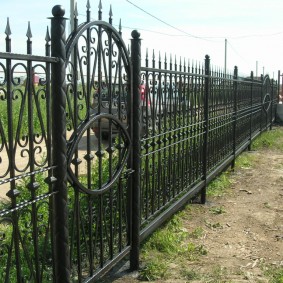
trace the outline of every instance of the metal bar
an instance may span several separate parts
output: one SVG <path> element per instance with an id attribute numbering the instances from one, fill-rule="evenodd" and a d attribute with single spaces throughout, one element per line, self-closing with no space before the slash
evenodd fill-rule
<path id="1" fill-rule="evenodd" d="M 8 52 L 0 52 L 0 58 L 3 59 L 23 60 L 28 61 L 33 61 L 51 63 L 58 63 L 60 59 L 56 57 L 43 56 L 39 56 L 27 54 L 20 54 Z"/>
<path id="2" fill-rule="evenodd" d="M 238 109 L 237 105 L 238 91 L 238 85 L 237 81 L 238 75 L 238 69 L 236 65 L 234 68 L 234 76 L 233 76 L 235 80 L 233 84 L 233 98 L 234 96 L 233 103 L 234 101 L 233 106 L 233 154 L 234 158 L 232 164 L 232 168 L 236 167 L 235 166 L 236 152 L 236 139 L 237 133 L 236 135 L 237 129 L 237 121 L 238 115 L 237 111 Z"/>
<path id="3" fill-rule="evenodd" d="M 55 270 L 54 281 L 59 283 L 70 282 L 70 261 L 68 221 L 67 179 L 66 138 L 66 113 L 65 109 L 66 103 L 65 63 L 66 59 L 65 42 L 65 30 L 66 20 L 64 17 L 65 12 L 61 5 L 57 5 L 52 8 L 53 19 L 51 17 L 51 56 L 60 58 L 59 62 L 52 65 L 52 108 L 53 118 L 52 130 L 53 138 L 53 163 L 58 166 L 54 170 L 54 175 L 57 180 L 53 185 L 53 190 L 57 192 L 58 191 L 54 199 L 54 222 Z"/>
<path id="4" fill-rule="evenodd" d="M 203 179 L 205 183 L 205 185 L 202 190 L 201 195 L 201 202 L 203 205 L 206 201 L 206 186 L 207 170 L 208 150 L 208 145 L 209 125 L 209 105 L 210 85 L 210 58 L 207 54 L 205 57 L 205 75 L 204 96 L 204 120 L 203 129 L 204 133 L 203 150 L 203 158 L 202 162 L 203 170 L 202 175 L 203 173 Z"/>
<path id="5" fill-rule="evenodd" d="M 132 35 L 131 43 L 132 75 L 132 84 L 133 106 L 133 133 L 132 152 L 133 164 L 132 168 L 134 171 L 132 178 L 132 185 L 133 183 L 132 192 L 132 248 L 130 258 L 130 266 L 132 270 L 137 270 L 139 267 L 140 239 L 140 173 L 140 166 L 141 162 L 140 155 L 141 146 L 140 145 L 141 113 L 140 102 L 141 101 L 139 88 L 141 80 L 140 74 L 141 58 L 141 43 L 140 34 L 138 31 L 134 30 L 131 35 Z"/>

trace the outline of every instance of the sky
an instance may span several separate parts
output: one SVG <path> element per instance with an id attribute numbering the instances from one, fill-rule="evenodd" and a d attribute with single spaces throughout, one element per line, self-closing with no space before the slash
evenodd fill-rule
<path id="1" fill-rule="evenodd" d="M 103 12 L 103 20 L 108 21 L 109 8 L 111 4 L 113 15 L 113 24 L 117 29 L 121 18 L 123 37 L 126 45 L 130 45 L 131 31 L 136 28 L 140 33 L 142 40 L 142 61 L 147 48 L 150 55 L 154 51 L 156 55 L 160 52 L 162 59 L 167 53 L 167 58 L 171 55 L 179 61 L 184 59 L 196 62 L 203 62 L 205 55 L 210 55 L 211 63 L 216 68 L 224 69 L 226 49 L 226 67 L 232 74 L 234 66 L 238 66 L 239 74 L 249 75 L 252 70 L 256 74 L 268 74 L 277 80 L 279 70 L 283 71 L 283 27 L 282 23 L 283 17 L 283 0 L 239 0 L 235 1 L 227 0 L 102 0 Z M 44 49 L 46 29 L 50 24 L 51 13 L 53 6 L 59 4 L 66 9 L 65 17 L 70 19 L 70 0 L 65 0 L 1 0 L 0 19 L 0 52 L 5 52 L 5 29 L 8 16 L 12 33 L 12 52 L 21 53 L 26 52 L 26 34 L 29 20 L 31 26 L 33 46 L 33 54 L 44 55 Z M 85 21 L 86 7 L 87 0 L 77 0 L 79 19 L 80 23 Z M 99 0 L 90 0 L 92 20 L 97 20 L 97 15 Z M 71 31 L 67 23 L 67 34 Z M 225 39 L 227 39 L 227 44 L 225 49 Z"/>

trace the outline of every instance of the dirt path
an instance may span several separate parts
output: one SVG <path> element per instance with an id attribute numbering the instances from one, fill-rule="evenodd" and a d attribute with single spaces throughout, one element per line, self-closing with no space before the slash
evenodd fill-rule
<path id="1" fill-rule="evenodd" d="M 254 161 L 251 168 L 238 168 L 232 175 L 233 181 L 232 188 L 225 196 L 209 198 L 206 205 L 196 205 L 186 214 L 185 229 L 189 233 L 199 228 L 203 231 L 201 236 L 193 241 L 197 245 L 202 245 L 208 253 L 200 257 L 195 261 L 186 262 L 188 270 L 193 270 L 199 275 L 197 280 L 190 280 L 180 279 L 174 269 L 178 269 L 178 262 L 167 265 L 171 271 L 170 279 L 155 281 L 156 282 L 271 282 L 264 270 L 268 266 L 281 267 L 283 271 L 283 153 L 276 152 L 269 150 L 247 153 L 253 156 Z M 112 282 L 142 282 L 128 275 Z"/>

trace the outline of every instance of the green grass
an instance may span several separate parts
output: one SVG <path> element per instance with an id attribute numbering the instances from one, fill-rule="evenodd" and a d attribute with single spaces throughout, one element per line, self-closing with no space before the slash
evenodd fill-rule
<path id="1" fill-rule="evenodd" d="M 252 145 L 252 149 L 254 150 L 258 150 L 266 148 L 279 150 L 282 151 L 283 151 L 283 131 L 282 127 L 276 127 L 269 131 L 263 132 L 257 139 L 253 141 Z"/>
<path id="2" fill-rule="evenodd" d="M 224 195 L 228 190 L 231 186 L 232 182 L 231 174 L 230 171 L 228 171 L 223 173 L 210 183 L 209 184 L 207 188 L 207 196 L 210 197 L 219 197 Z"/>
<path id="3" fill-rule="evenodd" d="M 156 280 L 165 280 L 169 278 L 168 270 L 172 263 L 176 263 L 174 267 L 174 277 L 180 279 L 189 281 L 202 279 L 206 282 L 213 282 L 217 283 L 224 282 L 232 282 L 226 280 L 228 271 L 219 266 L 215 267 L 210 274 L 202 275 L 198 272 L 189 268 L 188 262 L 195 261 L 209 253 L 204 246 L 193 243 L 192 240 L 201 238 L 204 232 L 202 227 L 197 227 L 192 232 L 188 232 L 184 225 L 187 227 L 187 223 L 190 216 L 190 212 L 194 209 L 199 209 L 189 204 L 185 209 L 177 214 L 165 225 L 156 231 L 144 244 L 141 251 L 143 266 L 140 271 L 140 279 L 149 281 Z M 268 148 L 279 150 L 283 150 L 283 129 L 279 128 L 275 128 L 274 130 L 263 133 L 252 144 L 252 150 L 260 150 Z M 207 192 L 208 198 L 219 197 L 223 196 L 229 192 L 233 184 L 233 171 L 229 170 L 223 173 L 208 185 Z M 257 161 L 257 156 L 248 152 L 244 152 L 236 159 L 235 170 L 242 169 L 250 169 Z M 283 268 L 271 268 L 266 271 L 266 276 L 270 277 L 270 283 L 283 283 Z M 225 213 L 224 207 L 212 207 L 209 212 L 216 215 Z M 222 225 L 218 222 L 214 223 L 207 222 L 206 225 L 209 229 L 223 229 Z M 170 275 L 169 279 L 173 279 Z"/>
<path id="4" fill-rule="evenodd" d="M 270 283 L 283 283 L 283 267 L 271 267 L 270 269 L 269 267 L 265 273 L 270 279 Z"/>

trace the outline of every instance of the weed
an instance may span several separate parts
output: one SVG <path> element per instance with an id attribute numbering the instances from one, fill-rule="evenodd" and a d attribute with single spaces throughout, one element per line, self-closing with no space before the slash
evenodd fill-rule
<path id="1" fill-rule="evenodd" d="M 222 206 L 220 207 L 214 207 L 210 209 L 210 212 L 213 214 L 217 215 L 225 213 L 225 211 L 223 207 Z"/>
<path id="2" fill-rule="evenodd" d="M 185 279 L 190 281 L 195 280 L 196 280 L 200 279 L 200 275 L 198 274 L 197 273 L 197 272 L 193 270 L 187 269 L 187 267 L 184 267 L 181 271 L 181 276 Z"/>
<path id="3" fill-rule="evenodd" d="M 187 235 L 191 238 L 192 238 L 196 239 L 201 237 L 203 234 L 203 229 L 201 227 L 197 227 L 195 230 L 188 234 L 190 235 Z"/>
<path id="4" fill-rule="evenodd" d="M 205 224 L 208 228 L 213 229 L 220 229 L 224 227 L 218 222 L 216 223 L 210 223 L 212 222 L 205 221 Z"/>
<path id="5" fill-rule="evenodd" d="M 272 268 L 268 268 L 266 272 L 265 272 L 267 276 L 271 279 L 270 283 L 283 283 L 283 267 L 270 267 Z"/>
<path id="6" fill-rule="evenodd" d="M 265 148 L 278 149 L 282 151 L 283 149 L 282 133 L 282 129 L 280 128 L 276 128 L 271 131 L 265 132 L 264 132 L 255 140 L 253 141 L 252 145 L 253 149 L 259 150 Z"/>
<path id="7" fill-rule="evenodd" d="M 246 152 L 242 154 L 236 159 L 236 167 L 239 168 L 246 169 L 251 168 L 251 165 L 252 167 L 254 157 L 249 154 L 247 154 Z"/>
<path id="8" fill-rule="evenodd" d="M 163 261 L 158 258 L 156 258 L 149 261 L 148 261 L 144 267 L 140 270 L 140 276 L 139 276 L 141 280 L 152 281 L 152 280 L 165 279 L 168 275 L 168 270 L 167 266 Z"/>
<path id="9" fill-rule="evenodd" d="M 231 185 L 232 181 L 230 177 L 230 173 L 229 172 L 225 172 L 218 177 L 212 182 L 208 185 L 207 191 L 207 195 L 210 196 L 214 197 L 219 196 L 217 197 L 224 195 L 227 190 Z"/>

